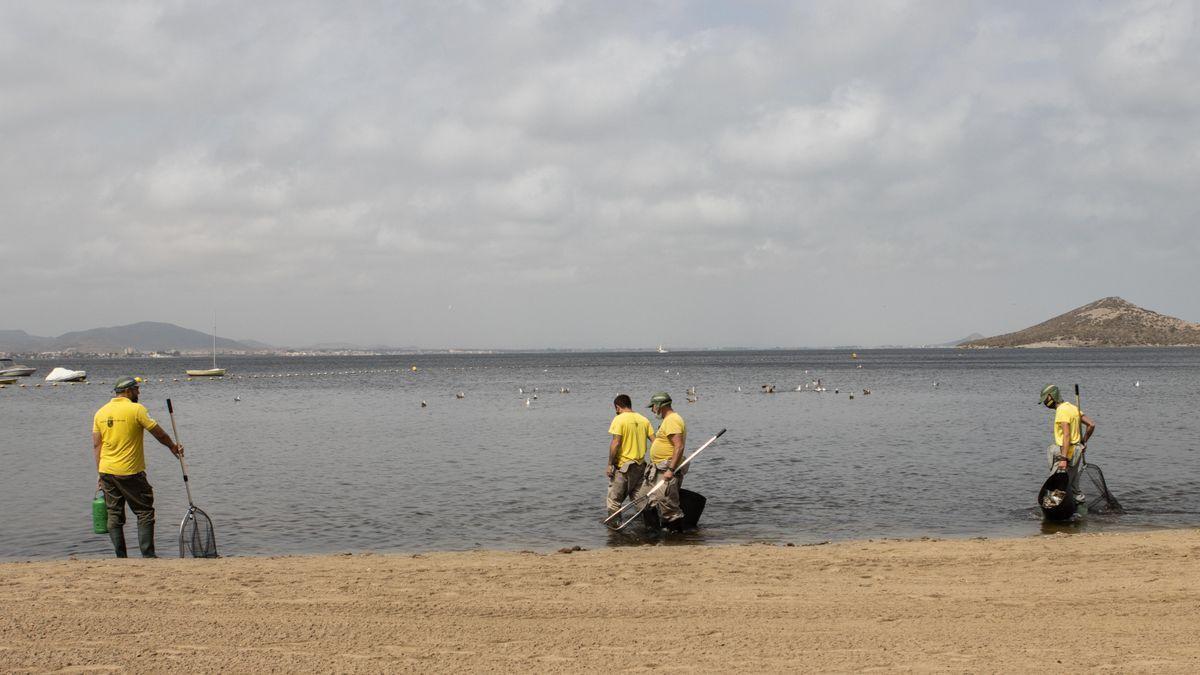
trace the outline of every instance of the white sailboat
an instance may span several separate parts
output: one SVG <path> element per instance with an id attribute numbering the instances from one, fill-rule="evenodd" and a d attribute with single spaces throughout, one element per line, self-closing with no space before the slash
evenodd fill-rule
<path id="1" fill-rule="evenodd" d="M 662 344 L 659 344 L 657 348 L 657 353 L 663 354 L 668 353 L 668 349 L 667 351 Z"/>
<path id="2" fill-rule="evenodd" d="M 215 329 L 215 317 L 214 319 L 212 337 L 212 369 L 190 369 L 185 371 L 187 375 L 193 377 L 221 377 L 226 374 L 226 370 L 222 368 L 218 368 L 216 362 Z"/>

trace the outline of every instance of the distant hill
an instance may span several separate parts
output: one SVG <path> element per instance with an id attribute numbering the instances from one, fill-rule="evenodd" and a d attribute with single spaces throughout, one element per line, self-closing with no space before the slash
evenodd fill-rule
<path id="1" fill-rule="evenodd" d="M 20 330 L 0 330 L 0 352 L 30 352 L 74 350 L 85 353 L 106 353 L 121 352 L 128 348 L 141 352 L 165 351 L 198 352 L 209 351 L 212 346 L 212 336 L 208 333 L 160 322 L 141 322 L 128 325 L 69 332 L 54 338 L 32 336 Z M 265 349 L 257 343 L 252 345 L 218 336 L 216 340 L 217 351 L 255 351 Z"/>
<path id="2" fill-rule="evenodd" d="M 973 333 L 960 339 L 934 345 L 931 346 L 935 347 L 957 347 L 966 343 L 982 339 L 986 337 L 979 333 Z"/>
<path id="3" fill-rule="evenodd" d="M 1114 347 L 1137 346 L 1200 346 L 1200 325 L 1144 309 L 1117 297 L 1107 297 L 1075 309 L 1044 322 L 1017 332 L 966 342 L 960 346 L 969 348 L 1010 347 Z"/>
<path id="4" fill-rule="evenodd" d="M 0 330 L 0 351 L 16 352 L 39 351 L 38 346 L 47 342 L 53 339 L 44 337 L 31 335 L 22 330 Z"/>

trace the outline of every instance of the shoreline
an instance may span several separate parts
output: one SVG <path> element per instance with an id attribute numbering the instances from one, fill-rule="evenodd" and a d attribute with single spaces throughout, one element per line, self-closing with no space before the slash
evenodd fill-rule
<path id="1" fill-rule="evenodd" d="M 1004 671 L 1056 668 L 1179 672 L 1200 670 L 1200 647 L 1194 639 L 1194 612 L 1200 598 L 1200 529 L 1064 534 L 995 539 L 846 540 L 822 544 L 615 547 L 567 554 L 493 551 L 277 556 L 197 560 L 90 559 L 0 563 L 0 671 L 96 668 L 164 671 L 302 669 L 350 671 L 519 669 L 607 671 L 666 667 L 729 671 L 894 669 Z M 647 570 L 658 570 L 658 584 L 644 579 Z"/>

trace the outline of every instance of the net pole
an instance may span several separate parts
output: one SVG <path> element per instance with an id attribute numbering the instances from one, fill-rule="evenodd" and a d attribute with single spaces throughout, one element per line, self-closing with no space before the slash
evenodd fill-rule
<path id="1" fill-rule="evenodd" d="M 177 455 L 181 468 L 185 485 L 189 506 L 194 506 L 190 490 L 190 485 L 185 462 L 182 455 Z M 178 432 L 171 399 L 167 398 L 167 405 L 175 442 L 178 445 L 182 445 L 180 437 Z"/>

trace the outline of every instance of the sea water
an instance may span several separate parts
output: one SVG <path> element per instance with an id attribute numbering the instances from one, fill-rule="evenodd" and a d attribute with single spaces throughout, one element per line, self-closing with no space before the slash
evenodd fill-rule
<path id="1" fill-rule="evenodd" d="M 599 521 L 604 516 L 605 469 L 613 396 L 628 392 L 642 411 L 652 392 L 669 391 L 687 422 L 689 451 L 724 427 L 729 431 L 696 460 L 683 485 L 708 497 L 700 529 L 664 543 L 815 542 L 845 538 L 1015 536 L 1044 532 L 1035 498 L 1045 476 L 1051 412 L 1036 403 L 1042 385 L 1056 382 L 1071 399 L 1074 382 L 1082 385 L 1083 410 L 1099 424 L 1087 458 L 1103 467 L 1110 488 L 1128 512 L 1068 526 L 1068 532 L 1200 525 L 1200 420 L 1200 349 L 857 350 L 857 358 L 848 350 L 761 351 L 445 354 L 355 357 L 222 357 L 228 378 L 187 380 L 183 370 L 204 365 L 197 359 L 76 359 L 65 365 L 88 370 L 91 384 L 32 387 L 58 362 L 34 361 L 40 373 L 0 392 L 0 559 L 109 555 L 108 537 L 91 533 L 90 508 L 96 477 L 90 438 L 92 414 L 111 397 L 111 384 L 120 374 L 142 375 L 141 401 L 169 432 L 166 398 L 174 401 L 195 502 L 212 516 L 222 555 L 473 549 L 547 549 L 645 543 L 646 539 L 610 533 Z M 147 468 L 156 496 L 158 551 L 175 556 L 178 525 L 188 506 L 178 462 L 147 433 Z M 692 386 L 698 400 L 688 403 L 684 392 Z M 130 514 L 126 538 L 137 537 Z M 818 377 L 826 392 L 810 391 Z"/>

